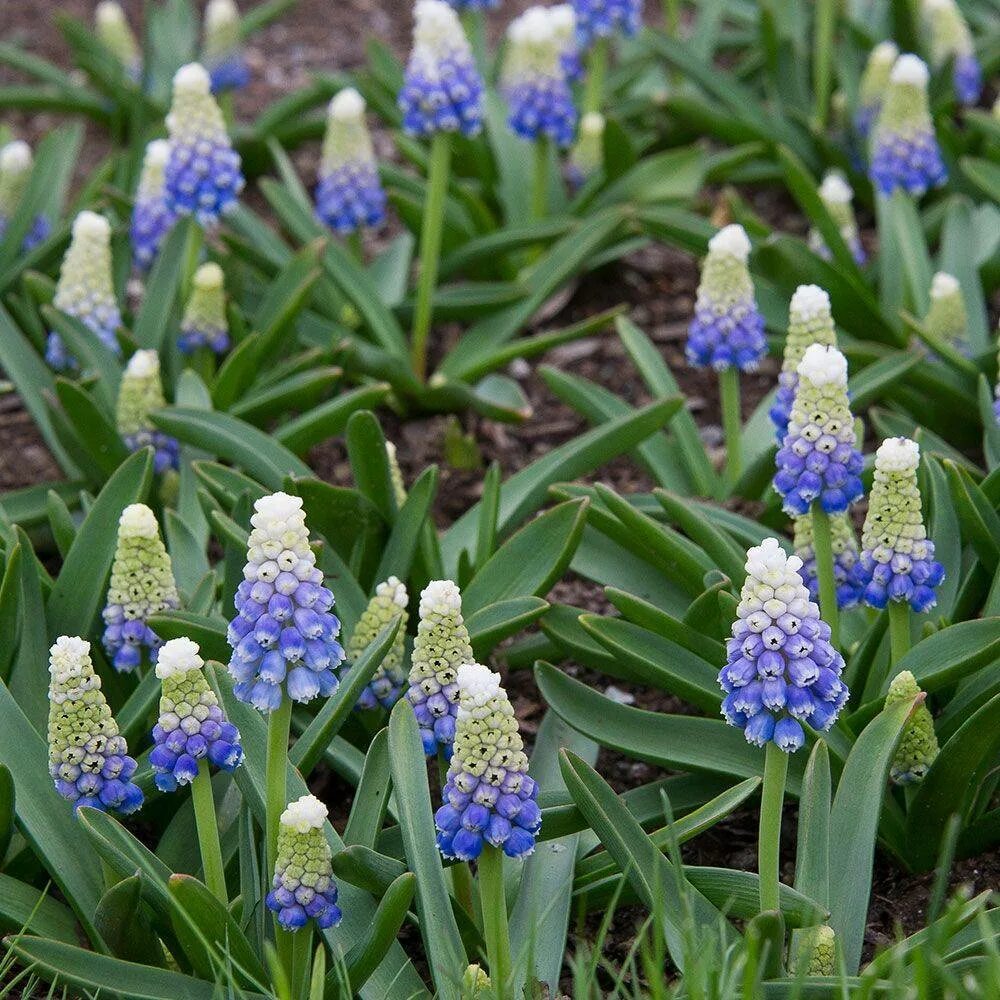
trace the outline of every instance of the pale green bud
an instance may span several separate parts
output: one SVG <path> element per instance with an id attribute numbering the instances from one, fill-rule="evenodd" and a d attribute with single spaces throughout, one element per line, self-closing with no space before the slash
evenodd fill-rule
<path id="1" fill-rule="evenodd" d="M 98 39 L 119 61 L 129 73 L 136 74 L 141 65 L 141 49 L 128 23 L 123 9 L 116 0 L 102 0 L 95 9 L 95 28 Z"/>
<path id="2" fill-rule="evenodd" d="M 933 134 L 933 126 L 929 109 L 927 87 L 929 76 L 925 63 L 918 57 L 912 54 L 904 54 L 897 59 L 891 71 L 889 82 L 876 126 L 876 132 L 887 132 L 897 137 L 911 138 L 919 134 Z"/>
<path id="3" fill-rule="evenodd" d="M 33 163 L 32 153 L 29 145 L 23 141 L 17 140 L 8 143 L 0 149 L 0 225 L 14 215 L 19 206 L 29 182 Z"/>
<path id="4" fill-rule="evenodd" d="M 149 414 L 166 406 L 161 378 L 159 356 L 155 350 L 138 350 L 129 361 L 120 384 L 116 415 L 119 433 L 127 437 L 151 429 Z"/>
<path id="5" fill-rule="evenodd" d="M 892 69 L 899 55 L 898 47 L 891 41 L 885 41 L 875 46 L 871 52 L 862 75 L 859 87 L 859 103 L 863 106 L 873 106 L 881 103 L 887 90 Z"/>
<path id="6" fill-rule="evenodd" d="M 143 504 L 134 504 L 125 508 L 119 522 L 117 541 L 108 594 L 108 606 L 120 606 L 126 620 L 138 619 L 144 621 L 150 616 L 167 609 L 178 607 L 180 603 L 173 575 L 171 561 L 163 543 L 155 516 L 150 508 Z"/>
<path id="7" fill-rule="evenodd" d="M 782 372 L 796 373 L 808 347 L 814 343 L 836 347 L 836 335 L 828 293 L 815 285 L 801 285 L 796 290 L 790 302 L 789 322 L 783 357 Z"/>
<path id="8" fill-rule="evenodd" d="M 375 159 L 374 149 L 365 118 L 366 104 L 361 94 L 355 88 L 346 88 L 335 95 L 329 104 L 321 158 L 320 176 L 326 176 L 345 166 L 359 163 L 373 163 Z"/>
<path id="9" fill-rule="evenodd" d="M 939 753 L 939 745 L 934 728 L 933 719 L 925 701 L 921 699 L 906 722 L 891 766 L 890 777 L 894 784 L 907 784 L 921 782 Z M 903 671 L 893 678 L 886 696 L 885 707 L 905 701 L 910 701 L 922 693 L 911 671 Z"/>
<path id="10" fill-rule="evenodd" d="M 589 178 L 595 175 L 603 168 L 604 152 L 604 134 L 606 122 L 604 116 L 596 112 L 589 112 L 581 118 L 578 137 L 569 154 L 568 163 L 571 178 L 574 183 L 581 184 Z"/>
<path id="11" fill-rule="evenodd" d="M 924 320 L 924 325 L 930 333 L 953 345 L 964 343 L 967 334 L 968 318 L 960 284 L 957 278 L 944 272 L 937 272 L 933 277 L 930 293 L 930 303 L 929 310 Z"/>
<path id="12" fill-rule="evenodd" d="M 836 934 L 832 927 L 824 924 L 802 930 L 799 935 L 793 962 L 793 972 L 807 976 L 834 976 L 836 959 Z"/>

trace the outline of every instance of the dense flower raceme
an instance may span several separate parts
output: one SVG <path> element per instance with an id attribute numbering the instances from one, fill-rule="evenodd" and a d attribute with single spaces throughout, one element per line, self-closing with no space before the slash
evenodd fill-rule
<path id="1" fill-rule="evenodd" d="M 891 765 L 890 776 L 893 783 L 903 785 L 921 782 L 939 754 L 939 744 L 934 728 L 933 718 L 924 700 L 921 700 L 907 719 Z M 922 692 L 911 671 L 902 671 L 893 678 L 885 699 L 886 707 L 904 701 L 910 701 Z"/>
<path id="2" fill-rule="evenodd" d="M 757 307 L 753 283 L 747 267 L 751 246 L 743 227 L 729 224 L 713 236 L 708 245 L 708 254 L 703 264 L 695 307 L 695 314 L 690 324 L 686 351 L 688 360 L 692 365 L 709 366 L 721 370 L 734 366 L 743 371 L 754 371 L 767 351 L 763 319 Z"/>
<path id="3" fill-rule="evenodd" d="M 634 35 L 641 27 L 642 0 L 571 0 L 576 17 L 576 30 L 579 47 L 584 50 L 590 47 L 596 40 L 608 37 L 618 32 L 628 35 Z"/>
<path id="4" fill-rule="evenodd" d="M 285 691 L 293 701 L 304 702 L 334 693 L 339 683 L 334 672 L 345 657 L 337 638 L 341 623 L 331 612 L 335 597 L 325 585 L 310 545 L 301 498 L 279 492 L 256 500 L 243 579 L 235 596 L 237 614 L 230 624 L 227 637 L 233 651 L 228 669 L 235 682 L 234 695 L 265 713 L 279 708 Z"/>
<path id="5" fill-rule="evenodd" d="M 189 784 L 196 777 L 202 758 L 221 770 L 233 772 L 243 760 L 239 731 L 224 716 L 215 694 L 203 673 L 204 662 L 198 644 L 184 637 L 167 641 L 160 649 L 155 671 L 161 682 L 161 692 L 158 720 L 152 731 L 154 746 L 149 756 L 156 785 L 162 792 L 172 792 L 182 785 Z"/>
<path id="6" fill-rule="evenodd" d="M 383 629 L 398 617 L 402 618 L 393 643 L 378 669 L 359 697 L 358 706 L 363 709 L 390 708 L 398 701 L 407 678 L 403 663 L 405 647 L 408 595 L 405 586 L 397 577 L 393 576 L 378 586 L 356 626 L 347 646 L 347 659 L 352 663 L 358 659 Z"/>
<path id="7" fill-rule="evenodd" d="M 929 310 L 923 322 L 927 331 L 950 345 L 964 350 L 968 349 L 967 336 L 968 316 L 959 280 L 952 275 L 944 272 L 936 272 L 933 277 L 930 292 L 930 303 Z"/>
<path id="8" fill-rule="evenodd" d="M 790 302 L 789 321 L 777 391 L 770 413 L 771 420 L 775 425 L 778 443 L 782 443 L 787 432 L 799 380 L 798 369 L 808 347 L 815 343 L 828 346 L 836 346 L 836 335 L 828 293 L 815 285 L 802 285 L 797 288 Z"/>
<path id="9" fill-rule="evenodd" d="M 238 9 L 232 0 L 209 0 L 204 13 L 204 36 L 202 50 L 202 61 L 210 76 L 212 92 L 216 94 L 226 90 L 240 89 L 248 84 L 250 75 L 243 51 L 241 35 L 241 21 Z"/>
<path id="10" fill-rule="evenodd" d="M 862 588 L 858 579 L 857 568 L 859 556 L 859 548 L 853 525 L 847 514 L 835 514 L 830 519 L 830 529 L 834 564 L 833 568 L 838 607 L 845 609 L 857 604 L 861 598 Z M 794 519 L 794 543 L 795 553 L 802 561 L 801 574 L 808 588 L 812 601 L 819 601 L 819 591 L 816 558 L 814 544 L 812 514 L 808 513 Z"/>
<path id="11" fill-rule="evenodd" d="M 61 636 L 50 649 L 50 673 L 48 730 L 49 770 L 57 791 L 77 808 L 86 806 L 105 811 L 112 810 L 127 814 L 141 808 L 144 794 L 132 780 L 137 762 L 129 756 L 125 738 L 121 735 L 101 689 L 101 678 L 95 673 L 90 654 L 90 644 L 82 638 Z"/>
<path id="12" fill-rule="evenodd" d="M 883 195 L 888 195 L 898 188 L 916 197 L 946 182 L 948 175 L 937 141 L 929 109 L 927 92 L 928 74 L 926 65 L 916 55 L 906 54 L 899 57 L 892 70 L 884 102 L 880 110 L 873 132 L 870 175 L 873 184 Z"/>
<path id="13" fill-rule="evenodd" d="M 972 106 L 978 102 L 982 89 L 982 69 L 975 53 L 972 36 L 967 23 L 958 5 L 952 0 L 923 0 L 923 14 L 929 38 L 929 46 L 932 65 L 937 69 L 945 65 L 949 59 L 953 60 L 953 83 L 956 96 L 961 104 Z"/>
<path id="14" fill-rule="evenodd" d="M 529 141 L 547 139 L 562 147 L 572 144 L 576 128 L 576 110 L 564 62 L 565 40 L 561 31 L 557 8 L 534 6 L 511 22 L 507 34 L 507 46 L 501 86 L 509 107 L 508 125 L 515 134 Z"/>
<path id="15" fill-rule="evenodd" d="M 824 177 L 819 189 L 819 195 L 826 209 L 838 227 L 841 235 L 857 264 L 864 265 L 868 259 L 862 244 L 852 204 L 853 190 L 844 177 L 839 171 L 828 171 Z M 831 259 L 830 251 L 818 229 L 811 227 L 808 238 L 810 248 L 820 256 L 827 260 Z"/>
<path id="16" fill-rule="evenodd" d="M 56 308 L 80 321 L 115 355 L 120 355 L 121 350 L 116 333 L 121 324 L 121 315 L 114 296 L 110 239 L 111 227 L 104 217 L 90 211 L 82 211 L 74 220 L 70 245 L 63 259 L 53 303 Z M 46 345 L 46 360 L 56 370 L 63 371 L 77 368 L 77 361 L 67 350 L 61 336 L 51 331 Z"/>
<path id="17" fill-rule="evenodd" d="M 166 121 L 171 146 L 165 177 L 165 194 L 168 207 L 178 215 L 194 215 L 203 226 L 214 227 L 221 215 L 235 208 L 238 196 L 244 185 L 239 156 L 232 147 L 221 111 L 211 93 L 210 77 L 202 65 L 191 63 L 179 69 L 174 77 L 172 105 Z"/>
<path id="18" fill-rule="evenodd" d="M 386 198 L 380 179 L 372 142 L 365 119 L 366 104 L 360 93 L 352 87 L 339 92 L 330 102 L 319 172 L 319 182 L 315 194 L 317 218 L 337 233 L 348 234 L 365 227 L 376 227 L 385 220 Z"/>
<path id="19" fill-rule="evenodd" d="M 266 906 L 277 915 L 278 923 L 287 931 L 296 931 L 304 927 L 310 919 L 322 930 L 340 923 L 343 914 L 337 904 L 338 894 L 331 867 L 331 849 L 322 830 L 328 813 L 325 805 L 312 795 L 304 795 L 287 806 L 280 818 L 277 846 L 277 855 L 271 890 L 266 897 Z"/>
<path id="20" fill-rule="evenodd" d="M 590 112 L 581 117 L 577 140 L 568 156 L 566 168 L 567 177 L 572 187 L 578 188 L 603 169 L 604 155 L 603 143 L 606 122 L 604 116 L 596 112 Z"/>
<path id="21" fill-rule="evenodd" d="M 785 752 L 794 752 L 804 744 L 803 722 L 820 731 L 829 730 L 850 693 L 841 678 L 844 660 L 830 643 L 830 628 L 823 620 L 800 575 L 801 559 L 787 555 L 775 538 L 769 538 L 747 552 L 746 577 L 727 649 L 727 661 L 718 678 L 725 695 L 721 711 L 729 724 L 743 729 L 747 742 L 760 746 L 772 741 Z"/>
<path id="22" fill-rule="evenodd" d="M 898 47 L 891 41 L 883 41 L 874 47 L 870 53 L 859 84 L 859 98 L 854 120 L 855 128 L 862 138 L 867 139 L 871 132 L 882 106 L 892 69 L 899 55 Z"/>
<path id="23" fill-rule="evenodd" d="M 159 473 L 178 468 L 180 448 L 176 439 L 156 428 L 150 420 L 150 414 L 164 406 L 165 402 L 160 373 L 160 361 L 156 350 L 138 350 L 130 359 L 122 376 L 117 403 L 117 428 L 129 449 L 135 451 L 148 446 L 154 448 L 154 470 Z"/>
<path id="24" fill-rule="evenodd" d="M 178 346 L 182 354 L 192 354 L 200 348 L 207 348 L 219 355 L 224 354 L 230 347 L 230 338 L 226 308 L 223 271 L 219 265 L 212 261 L 200 266 L 195 273 L 191 293 L 183 313 L 178 340 Z"/>
<path id="25" fill-rule="evenodd" d="M 502 849 L 511 858 L 522 858 L 534 852 L 536 836 L 541 826 L 541 815 L 537 802 L 537 784 L 528 774 L 528 763 L 512 706 L 500 682 L 500 676 L 481 664 L 467 663 L 458 669 L 459 705 L 454 746 L 445 786 L 442 793 L 443 805 L 435 814 L 438 847 L 444 857 L 468 861 L 478 858 L 486 844 Z"/>
<path id="26" fill-rule="evenodd" d="M 819 925 L 802 930 L 794 958 L 793 972 L 805 976 L 833 976 L 836 971 L 836 934 L 833 928 L 828 925 Z"/>
<path id="27" fill-rule="evenodd" d="M 441 132 L 459 132 L 467 136 L 478 135 L 482 126 L 484 88 L 469 44 L 456 13 L 444 0 L 417 0 L 414 9 L 415 22 L 413 44 L 398 102 L 403 115 L 403 129 L 413 136 L 429 136 Z"/>
<path id="28" fill-rule="evenodd" d="M 889 600 L 907 602 L 916 613 L 927 610 L 936 604 L 936 588 L 944 580 L 944 568 L 934 557 L 934 543 L 927 538 L 917 477 L 920 456 L 918 443 L 905 438 L 890 438 L 883 442 L 876 453 L 874 481 L 862 535 L 862 549 L 858 571 L 866 603 L 875 608 L 884 608 Z"/>
<path id="29" fill-rule="evenodd" d="M 103 644 L 116 670 L 123 672 L 134 671 L 142 661 L 143 650 L 147 651 L 150 662 L 156 662 L 161 641 L 146 623 L 150 616 L 180 606 L 170 558 L 163 544 L 155 516 L 150 508 L 143 504 L 134 504 L 125 508 L 119 520 L 117 542 L 103 617 L 105 625 Z"/>
<path id="30" fill-rule="evenodd" d="M 8 143 L 0 149 L 0 240 L 3 239 L 11 220 L 19 208 L 30 180 L 33 166 L 33 156 L 29 145 L 20 139 Z M 37 215 L 23 239 L 21 250 L 26 253 L 32 250 L 48 237 L 51 227 L 45 215 Z"/>
<path id="31" fill-rule="evenodd" d="M 131 219 L 130 239 L 135 267 L 141 271 L 147 271 L 152 265 L 167 234 L 175 221 L 175 215 L 167 205 L 165 194 L 165 172 L 170 153 L 170 143 L 164 139 L 150 141 L 146 148 Z"/>
<path id="32" fill-rule="evenodd" d="M 413 707 L 420 730 L 425 753 L 430 756 L 440 751 L 448 757 L 455 735 L 455 720 L 458 710 L 458 670 L 461 665 L 475 661 L 469 635 L 462 616 L 462 603 L 459 588 L 450 580 L 431 581 L 420 595 L 418 628 L 412 652 L 407 697 Z"/>
<path id="33" fill-rule="evenodd" d="M 807 513 L 815 500 L 829 515 L 843 512 L 864 493 L 860 477 L 864 459 L 855 444 L 855 429 L 848 398 L 846 358 L 834 347 L 814 343 L 806 351 L 797 369 L 798 383 L 786 433 L 776 457 L 775 489 L 784 498 L 783 508 L 788 515 L 799 516 Z"/>
<path id="34" fill-rule="evenodd" d="M 562 67 L 568 81 L 575 83 L 584 77 L 585 69 L 577 38 L 577 30 L 576 13 L 571 3 L 565 2 L 548 8 L 556 41 L 560 49 Z"/>
<path id="35" fill-rule="evenodd" d="M 142 74 L 142 59 L 140 47 L 128 23 L 124 10 L 116 0 L 103 0 L 95 7 L 95 32 L 99 40 L 116 58 L 121 64 L 127 75 L 134 81 L 138 81 Z"/>

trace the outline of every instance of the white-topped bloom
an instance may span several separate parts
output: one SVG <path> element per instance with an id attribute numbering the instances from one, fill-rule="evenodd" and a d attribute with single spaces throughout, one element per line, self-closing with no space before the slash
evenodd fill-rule
<path id="1" fill-rule="evenodd" d="M 798 375 L 817 386 L 836 384 L 847 386 L 848 368 L 846 357 L 835 347 L 819 344 L 812 344 L 806 351 L 797 369 Z"/>
<path id="2" fill-rule="evenodd" d="M 317 798 L 311 794 L 307 794 L 290 803 L 282 813 L 280 817 L 280 824 L 299 833 L 305 833 L 311 829 L 321 829 L 328 815 L 327 807 Z"/>
<path id="3" fill-rule="evenodd" d="M 459 691 L 459 703 L 458 716 L 460 720 L 485 717 L 491 710 L 489 703 L 502 692 L 501 676 L 480 663 L 462 664 L 458 669 L 457 680 Z"/>
<path id="4" fill-rule="evenodd" d="M 885 439 L 876 452 L 876 468 L 888 473 L 893 472 L 897 473 L 916 470 L 919 466 L 920 452 L 918 443 L 910 439 L 900 437 Z"/>
<path id="5" fill-rule="evenodd" d="M 123 511 L 119 520 L 119 533 L 121 537 L 136 538 L 154 538 L 158 532 L 158 525 L 154 513 L 147 505 L 140 503 L 128 505 Z"/>
<path id="6" fill-rule="evenodd" d="M 443 614 L 461 611 L 461 595 L 458 587 L 452 580 L 436 580 L 429 583 L 420 594 L 419 614 L 421 618 L 426 617 L 433 613 Z"/>
<path id="7" fill-rule="evenodd" d="M 908 53 L 900 56 L 895 63 L 890 74 L 890 83 L 900 85 L 925 88 L 929 80 L 929 73 L 926 63 L 919 57 L 912 53 Z"/>
<path id="8" fill-rule="evenodd" d="M 724 254 L 729 255 L 744 263 L 748 261 L 751 249 L 751 243 L 745 230 L 740 224 L 730 224 L 718 231 L 708 242 L 709 253 Z"/>
<path id="9" fill-rule="evenodd" d="M 96 35 L 101 42 L 118 60 L 129 74 L 136 79 L 141 71 L 141 49 L 128 23 L 124 10 L 116 0 L 102 0 L 95 8 L 95 23 Z"/>
<path id="10" fill-rule="evenodd" d="M 184 674 L 194 670 L 201 670 L 204 666 L 204 661 L 200 654 L 199 645 L 188 637 L 179 637 L 165 642 L 159 651 L 155 672 L 157 677 L 162 680 Z"/>

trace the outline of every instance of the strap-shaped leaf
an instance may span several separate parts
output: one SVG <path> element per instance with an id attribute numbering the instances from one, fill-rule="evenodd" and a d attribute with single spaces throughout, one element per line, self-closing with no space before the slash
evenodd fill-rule
<path id="1" fill-rule="evenodd" d="M 371 923 L 370 933 L 367 939 L 357 943 L 345 957 L 348 981 L 353 992 L 359 992 L 380 963 L 387 949 L 395 940 L 406 917 L 413 898 L 416 886 L 415 875 L 405 872 L 398 876 L 386 890 L 379 903 Z"/>
<path id="2" fill-rule="evenodd" d="M 141 908 L 141 887 L 142 875 L 138 872 L 111 885 L 99 901 L 95 914 L 95 922 L 112 955 L 123 960 L 153 967 L 164 967 L 163 949 L 151 925 L 148 911 Z"/>

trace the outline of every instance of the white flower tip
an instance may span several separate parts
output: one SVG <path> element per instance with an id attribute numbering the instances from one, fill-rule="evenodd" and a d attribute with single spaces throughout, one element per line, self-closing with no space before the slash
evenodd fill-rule
<path id="1" fill-rule="evenodd" d="M 15 140 L 4 145 L 0 152 L 0 173 L 10 172 L 15 173 L 20 173 L 30 169 L 32 162 L 32 153 L 29 144 L 22 140 Z"/>
<path id="2" fill-rule="evenodd" d="M 853 196 L 853 190 L 842 174 L 837 171 L 830 171 L 825 175 L 819 190 L 820 197 L 823 201 L 834 204 L 849 204 Z"/>
<path id="3" fill-rule="evenodd" d="M 553 41 L 562 35 L 562 28 L 552 14 L 552 9 L 539 6 L 535 6 L 528 9 L 521 15 L 513 20 L 508 29 L 508 37 L 514 45 L 520 44 L 543 45 Z"/>
<path id="4" fill-rule="evenodd" d="M 160 359 L 156 350 L 144 349 L 135 352 L 129 360 L 124 373 L 126 378 L 139 378 L 144 379 L 153 377 L 159 374 L 160 368 Z"/>
<path id="5" fill-rule="evenodd" d="M 366 102 L 360 93 L 354 88 L 345 88 L 337 93 L 330 101 L 328 112 L 330 118 L 343 122 L 357 122 L 363 118 L 366 108 Z"/>
<path id="6" fill-rule="evenodd" d="M 57 638 L 50 648 L 50 661 L 52 668 L 64 664 L 68 661 L 77 662 L 89 656 L 90 650 L 90 643 L 81 637 L 64 635 Z"/>
<path id="7" fill-rule="evenodd" d="M 797 556 L 789 556 L 775 537 L 764 538 L 760 545 L 750 548 L 747 552 L 747 558 L 745 566 L 748 575 L 758 579 L 764 579 L 780 574 L 787 576 L 798 573 L 802 565 L 801 559 Z"/>
<path id="8" fill-rule="evenodd" d="M 425 607 L 429 611 L 439 607 L 454 611 L 461 611 L 461 594 L 457 585 L 452 580 L 436 580 L 429 583 L 421 593 L 421 611 L 423 615 Z"/>
<path id="9" fill-rule="evenodd" d="M 899 55 L 899 50 L 897 45 L 891 40 L 886 40 L 877 44 L 872 51 L 870 58 L 874 61 L 885 63 L 895 63 Z"/>
<path id="10" fill-rule="evenodd" d="M 465 38 L 461 23 L 454 9 L 444 0 L 417 0 L 414 6 L 415 34 L 420 38 L 431 40 L 455 36 Z"/>
<path id="11" fill-rule="evenodd" d="M 204 664 L 198 644 L 188 637 L 179 637 L 165 642 L 159 649 L 155 671 L 156 677 L 162 680 L 167 678 L 203 668 Z"/>
<path id="12" fill-rule="evenodd" d="M 139 537 L 152 538 L 158 534 L 158 525 L 153 511 L 145 504 L 138 503 L 127 506 L 123 511 L 119 520 L 119 535 L 129 537 Z"/>
<path id="13" fill-rule="evenodd" d="M 915 54 L 902 54 L 894 64 L 890 76 L 890 82 L 894 84 L 925 87 L 929 79 L 929 73 L 926 63 Z"/>
<path id="14" fill-rule="evenodd" d="M 120 4 L 114 0 L 103 0 L 95 7 L 95 20 L 98 26 L 105 27 L 110 27 L 119 25 L 125 22 L 126 18 L 123 10 Z"/>
<path id="15" fill-rule="evenodd" d="M 457 682 L 459 689 L 461 702 L 469 709 L 483 707 L 502 691 L 501 678 L 499 674 L 478 663 L 462 664 L 457 670 Z"/>
<path id="16" fill-rule="evenodd" d="M 718 231 L 709 241 L 708 248 L 710 253 L 723 253 L 731 255 L 744 263 L 748 260 L 751 249 L 751 244 L 746 232 L 742 226 L 737 224 L 730 224 Z"/>
<path id="17" fill-rule="evenodd" d="M 161 168 L 165 167 L 169 159 L 170 151 L 170 144 L 168 140 L 164 139 L 156 139 L 147 144 L 144 156 L 144 165 L 155 168 Z"/>
<path id="18" fill-rule="evenodd" d="M 814 343 L 808 347 L 797 369 L 798 375 L 816 385 L 825 385 L 834 383 L 847 384 L 848 365 L 845 356 L 835 347 Z"/>
<path id="19" fill-rule="evenodd" d="M 832 310 L 828 293 L 817 285 L 810 284 L 798 286 L 790 301 L 790 313 L 793 319 L 810 319 L 820 315 L 827 315 Z"/>
<path id="20" fill-rule="evenodd" d="M 875 459 L 877 470 L 888 472 L 898 472 L 915 471 L 919 465 L 920 455 L 918 443 L 910 439 L 900 437 L 886 439 L 877 450 Z"/>
<path id="21" fill-rule="evenodd" d="M 210 91 L 210 75 L 200 63 L 189 63 L 177 70 L 173 80 L 174 91 L 178 93 L 187 93 L 208 95 Z"/>
<path id="22" fill-rule="evenodd" d="M 328 814 L 327 808 L 318 798 L 308 793 L 288 805 L 281 815 L 280 822 L 283 826 L 289 827 L 300 833 L 304 833 L 311 829 L 321 829 Z"/>
<path id="23" fill-rule="evenodd" d="M 302 509 L 302 499 L 283 492 L 278 492 L 258 499 L 253 506 L 256 512 L 251 522 L 257 527 L 257 514 L 265 521 L 286 521 L 298 514 Z"/>
<path id="24" fill-rule="evenodd" d="M 205 21 L 206 29 L 210 32 L 224 25 L 230 24 L 239 20 L 239 11 L 233 0 L 209 0 L 205 10 Z"/>
<path id="25" fill-rule="evenodd" d="M 408 594 L 405 584 L 395 576 L 390 576 L 387 580 L 379 584 L 376 588 L 376 596 L 389 598 L 399 607 L 405 609 L 408 603 Z"/>
<path id="26" fill-rule="evenodd" d="M 939 271 L 933 275 L 930 293 L 931 299 L 937 299 L 946 298 L 960 293 L 960 282 L 956 277 L 943 271 Z"/>
<path id="27" fill-rule="evenodd" d="M 571 3 L 563 3 L 549 8 L 550 17 L 557 33 L 561 37 L 570 38 L 576 30 L 577 16 Z M 596 114 L 595 111 L 588 114 Z"/>
<path id="28" fill-rule="evenodd" d="M 96 240 L 110 240 L 110 224 L 104 216 L 91 211 L 86 210 L 79 213 L 75 218 L 72 229 L 73 239 Z"/>
<path id="29" fill-rule="evenodd" d="M 598 112 L 588 112 L 582 118 L 580 124 L 581 133 L 591 136 L 598 136 L 602 135 L 606 124 L 605 117 Z"/>
<path id="30" fill-rule="evenodd" d="M 221 266 L 211 261 L 200 266 L 195 273 L 193 281 L 195 287 L 201 291 L 210 291 L 223 287 L 224 275 Z"/>

